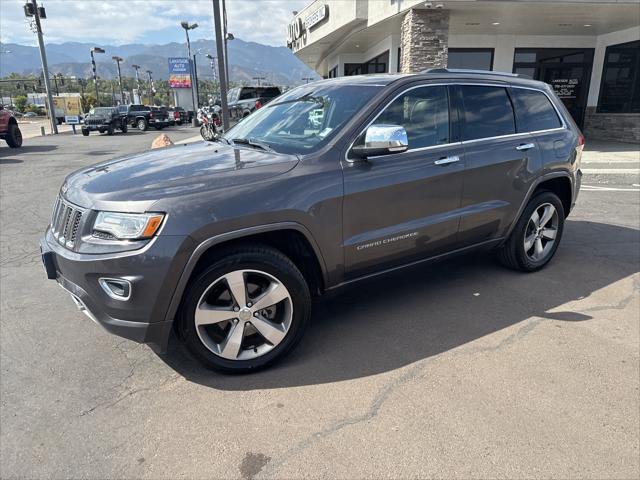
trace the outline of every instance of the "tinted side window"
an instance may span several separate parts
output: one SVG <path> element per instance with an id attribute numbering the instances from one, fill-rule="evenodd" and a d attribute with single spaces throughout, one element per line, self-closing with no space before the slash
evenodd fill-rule
<path id="1" fill-rule="evenodd" d="M 527 132 L 557 128 L 563 126 L 556 111 L 548 98 L 544 93 L 537 91 L 518 88 L 514 88 L 511 90 L 518 120 L 518 132 Z"/>
<path id="2" fill-rule="evenodd" d="M 423 87 L 410 90 L 394 100 L 381 114 L 373 124 L 387 124 L 403 126 L 407 132 L 409 149 L 420 148 L 449 143 L 449 114 L 447 88 L 443 86 L 435 86 L 431 87 Z"/>
<path id="3" fill-rule="evenodd" d="M 515 124 L 513 108 L 505 88 L 501 87 L 477 86 L 460 86 L 463 109 L 463 130 L 462 134 L 463 140 L 470 140 L 505 135 L 515 133 Z"/>

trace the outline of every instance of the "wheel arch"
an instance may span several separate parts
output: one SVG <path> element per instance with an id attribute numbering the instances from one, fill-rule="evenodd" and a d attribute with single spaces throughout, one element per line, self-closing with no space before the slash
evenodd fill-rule
<path id="1" fill-rule="evenodd" d="M 229 251 L 245 244 L 260 244 L 269 246 L 278 250 L 289 257 L 300 270 L 309 283 L 310 290 L 315 294 L 319 294 L 323 292 L 327 283 L 325 263 L 318 246 L 310 232 L 301 224 L 294 222 L 284 222 L 254 227 L 226 233 L 209 238 L 201 242 L 195 249 L 188 260 L 178 281 L 165 317 L 166 321 L 173 321 L 176 315 L 190 281 L 209 264 Z"/>
<path id="2" fill-rule="evenodd" d="M 11 116 L 10 115 L 7 126 L 12 125 L 18 125 L 18 123 L 15 117 Z"/>

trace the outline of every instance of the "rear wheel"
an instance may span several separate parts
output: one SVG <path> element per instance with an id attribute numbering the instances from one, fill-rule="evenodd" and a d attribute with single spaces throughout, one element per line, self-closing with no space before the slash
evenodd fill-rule
<path id="1" fill-rule="evenodd" d="M 281 358 L 299 342 L 309 320 L 311 304 L 308 286 L 300 272 L 291 260 L 278 251 L 268 247 L 256 246 L 233 251 L 214 263 L 193 281 L 185 294 L 179 318 L 183 340 L 191 352 L 206 366 L 223 372 L 240 373 L 263 368 Z"/>
<path id="2" fill-rule="evenodd" d="M 22 146 L 23 140 L 21 132 L 17 124 L 13 123 L 8 126 L 8 130 L 6 138 L 6 142 L 10 148 L 19 148 Z"/>
<path id="3" fill-rule="evenodd" d="M 142 118 L 138 120 L 136 124 L 139 131 L 146 131 L 148 127 L 148 125 L 145 119 Z"/>
<path id="4" fill-rule="evenodd" d="M 514 269 L 526 272 L 532 272 L 543 268 L 551 259 L 557 250 L 562 236 L 565 218 L 563 205 L 558 196 L 549 191 L 541 191 L 533 196 L 527 205 L 506 243 L 499 249 L 498 254 L 500 260 L 504 265 Z"/>

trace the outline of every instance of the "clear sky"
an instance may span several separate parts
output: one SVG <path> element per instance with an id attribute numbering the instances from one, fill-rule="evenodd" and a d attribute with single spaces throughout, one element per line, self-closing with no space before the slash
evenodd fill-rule
<path id="1" fill-rule="evenodd" d="M 179 25 L 181 20 L 197 21 L 200 27 L 190 33 L 191 39 L 214 38 L 212 0 L 40 0 L 40 4 L 46 8 L 47 18 L 43 23 L 45 42 L 56 43 L 71 41 L 111 44 L 137 43 L 156 44 L 185 41 L 184 31 Z M 245 41 L 252 41 L 275 46 L 284 46 L 286 42 L 286 27 L 293 17 L 292 11 L 301 9 L 312 0 L 226 0 L 228 24 L 228 31 Z M 24 0 L 0 0 L 0 42 L 36 45 L 36 40 L 23 13 Z"/>

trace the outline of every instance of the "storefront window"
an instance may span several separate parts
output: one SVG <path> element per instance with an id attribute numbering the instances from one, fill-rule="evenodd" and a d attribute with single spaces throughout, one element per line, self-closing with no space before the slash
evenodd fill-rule
<path id="1" fill-rule="evenodd" d="M 597 112 L 608 113 L 635 113 L 640 112 L 640 41 L 610 46 L 606 50 Z"/>
<path id="2" fill-rule="evenodd" d="M 494 50 L 489 48 L 487 49 L 474 49 L 450 48 L 448 51 L 448 68 L 457 69 L 492 70 L 493 66 L 493 62 Z"/>
<path id="3" fill-rule="evenodd" d="M 364 63 L 349 63 L 345 64 L 345 76 L 365 74 L 384 73 L 388 73 L 389 55 L 389 50 L 380 55 Z"/>

